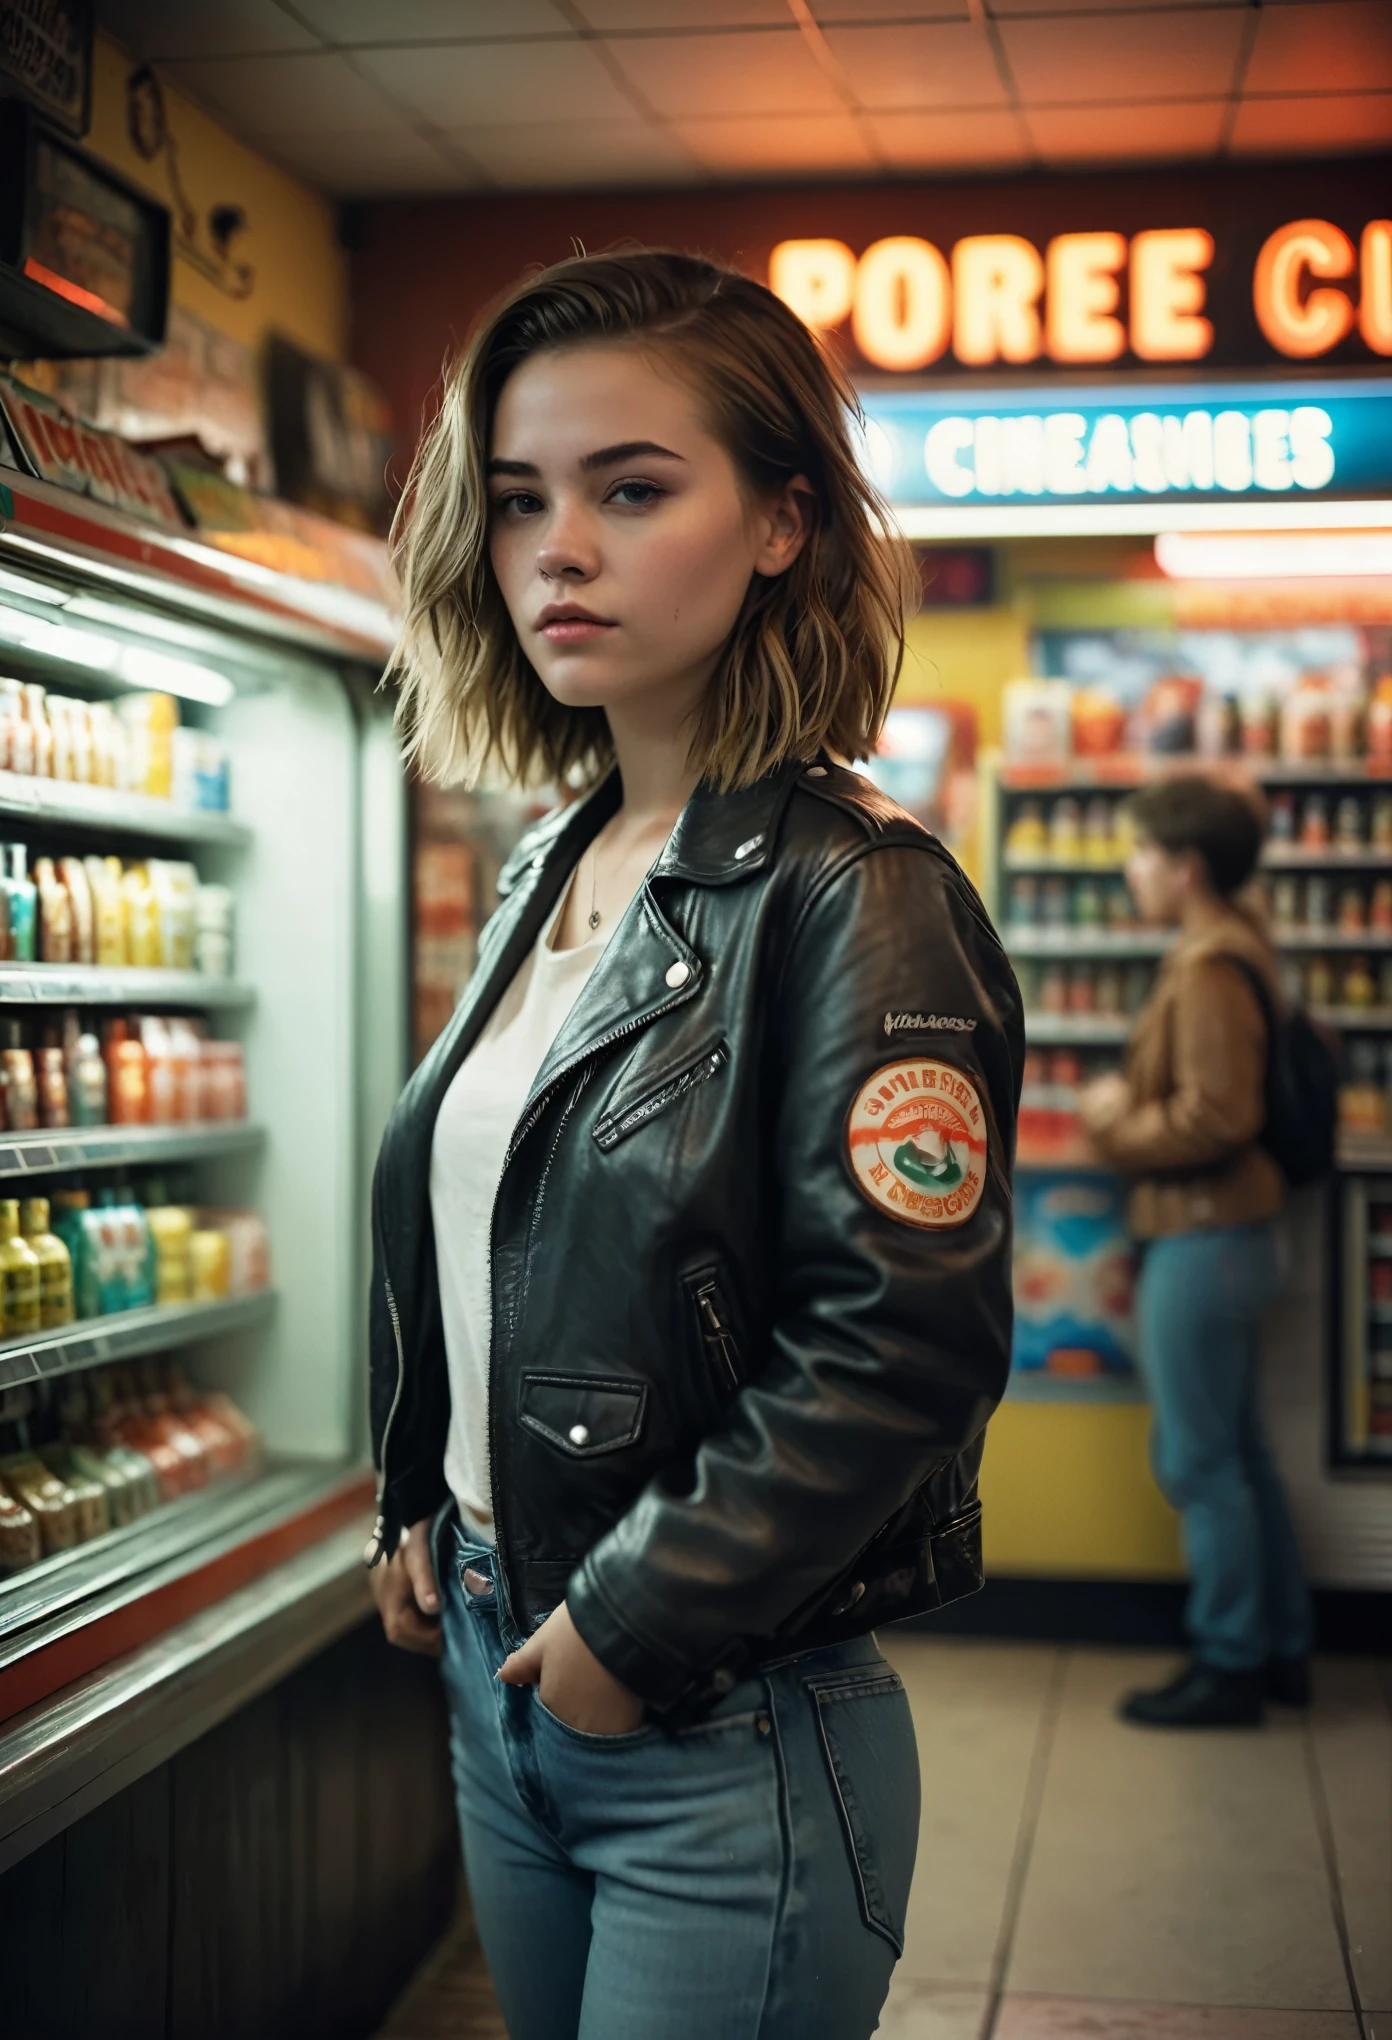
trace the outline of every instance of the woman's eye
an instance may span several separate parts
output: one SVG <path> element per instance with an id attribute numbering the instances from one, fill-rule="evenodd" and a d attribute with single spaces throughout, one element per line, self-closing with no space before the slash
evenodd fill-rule
<path id="1" fill-rule="evenodd" d="M 626 507 L 645 508 L 657 501 L 665 492 L 656 485 L 648 482 L 635 480 L 618 483 L 612 490 L 607 500 Z"/>
<path id="2" fill-rule="evenodd" d="M 507 515 L 531 516 L 536 514 L 544 508 L 540 498 L 530 492 L 516 491 L 504 496 L 496 498 L 493 505 L 495 513 Z"/>

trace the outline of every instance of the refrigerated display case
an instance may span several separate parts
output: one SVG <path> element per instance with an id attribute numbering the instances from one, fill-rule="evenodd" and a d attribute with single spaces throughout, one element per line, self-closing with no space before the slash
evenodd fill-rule
<path id="1" fill-rule="evenodd" d="M 32 763 L 26 739 L 0 760 L 0 839 L 115 884 L 116 932 L 62 930 L 62 901 L 39 898 L 36 951 L 0 960 L 0 1235 L 8 1199 L 46 1198 L 70 1246 L 83 1316 L 37 1328 L 0 1242 L 0 1863 L 60 1817 L 63 1767 L 45 1724 L 58 1689 L 97 1679 L 176 1625 L 216 1612 L 270 1570 L 303 1558 L 304 1594 L 278 1574 L 265 1619 L 277 1623 L 276 1663 L 295 1662 L 287 1625 L 309 1650 L 368 1606 L 359 1553 L 371 1518 L 363 1401 L 369 1179 L 377 1137 L 407 1068 L 405 792 L 388 704 L 376 690 L 393 629 L 381 604 L 325 583 L 309 583 L 17 476 L 0 489 L 0 742 L 7 742 L 4 679 L 31 690 L 17 698 L 58 723 L 130 729 L 122 784 L 94 784 L 4 768 Z M 209 1646 L 210 1675 L 240 1691 L 226 1636 Z M 36 1061 L 74 1091 L 65 1111 L 30 1075 Z M 256 1651 L 257 1616 L 238 1603 L 238 1649 Z M 198 1687 L 197 1667 L 183 1661 L 157 1677 Z M 83 1041 L 94 1091 L 77 1097 Z M 65 1750 L 85 1729 L 63 1713 Z"/>

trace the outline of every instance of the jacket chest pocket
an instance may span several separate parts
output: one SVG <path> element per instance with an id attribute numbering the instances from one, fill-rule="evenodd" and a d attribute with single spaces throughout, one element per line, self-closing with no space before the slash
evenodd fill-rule
<path id="1" fill-rule="evenodd" d="M 522 1376 L 519 1415 L 521 1425 L 570 1457 L 586 1459 L 621 1450 L 637 1442 L 642 1434 L 648 1398 L 648 1384 L 636 1381 L 554 1373 L 526 1373 Z"/>
<path id="2" fill-rule="evenodd" d="M 700 1353 L 721 1401 L 727 1400 L 742 1386 L 744 1371 L 740 1349 L 727 1299 L 717 1270 L 712 1264 L 683 1274 L 682 1283 L 688 1317 L 694 1327 Z"/>
<path id="3" fill-rule="evenodd" d="M 725 1040 L 720 1040 L 707 1047 L 698 1056 L 656 1079 L 647 1089 L 620 1105 L 604 1112 L 593 1128 L 593 1138 L 603 1153 L 608 1153 L 621 1142 L 677 1103 L 694 1089 L 716 1077 L 726 1065 L 729 1055 Z"/>

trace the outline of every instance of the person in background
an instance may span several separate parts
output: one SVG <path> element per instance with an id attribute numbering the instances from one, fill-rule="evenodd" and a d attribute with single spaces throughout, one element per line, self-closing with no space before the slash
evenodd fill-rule
<path id="1" fill-rule="evenodd" d="M 464 999 L 392 1114 L 374 1181 L 371 1370 L 380 1516 L 367 1556 L 389 1638 L 442 1655 L 469 1891 L 511 2040 L 869 2040 L 901 1945 L 918 1827 L 918 1771 L 909 1701 L 872 1631 L 981 1584 L 976 1466 L 1010 1354 L 1010 1168 L 1024 1044 L 1018 988 L 979 900 L 936 839 L 840 761 L 873 752 L 897 672 L 911 567 L 855 457 L 853 397 L 806 327 L 764 286 L 693 257 L 639 251 L 569 260 L 530 278 L 484 322 L 447 388 L 402 508 L 404 716 L 419 764 L 439 778 L 473 778 L 487 758 L 580 791 L 514 851 Z"/>
<path id="2" fill-rule="evenodd" d="M 1131 801 L 1135 840 L 1126 875 L 1142 919 L 1179 932 L 1150 1000 L 1136 1020 L 1123 1071 L 1089 1085 L 1080 1102 L 1084 1123 L 1101 1157 L 1131 1179 L 1130 1224 L 1144 1251 L 1138 1294 L 1139 1365 L 1153 1405 L 1152 1458 L 1159 1486 L 1180 1513 L 1192 1585 L 1186 1617 L 1193 1658 L 1170 1684 L 1128 1697 L 1122 1715 L 1135 1723 L 1173 1727 L 1257 1724 L 1267 1697 L 1300 1706 L 1308 1701 L 1309 1606 L 1292 1519 L 1264 1429 L 1260 1405 L 1260 1321 L 1278 1288 L 1278 1248 L 1273 1223 L 1287 1193 L 1280 1169 L 1263 1145 L 1268 1023 L 1249 972 L 1260 978 L 1275 1013 L 1281 998 L 1277 960 L 1258 918 L 1236 897 L 1255 871 L 1264 832 L 1255 797 L 1198 773 L 1154 782 Z"/>

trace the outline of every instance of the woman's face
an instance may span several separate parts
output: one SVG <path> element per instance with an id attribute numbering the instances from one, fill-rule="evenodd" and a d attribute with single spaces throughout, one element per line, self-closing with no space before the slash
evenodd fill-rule
<path id="1" fill-rule="evenodd" d="M 549 693 L 566 706 L 617 709 L 674 732 L 696 707 L 735 622 L 753 574 L 781 574 L 800 551 L 806 529 L 797 485 L 761 501 L 742 483 L 729 452 L 708 430 L 692 388 L 634 346 L 598 343 L 533 355 L 510 375 L 497 405 L 489 463 L 491 563 L 521 646 Z"/>
<path id="2" fill-rule="evenodd" d="M 1175 854 L 1167 852 L 1151 839 L 1139 838 L 1126 862 L 1126 878 L 1141 919 L 1150 925 L 1169 926 L 1179 921 L 1184 903 L 1194 886 L 1194 855 L 1190 852 Z"/>

